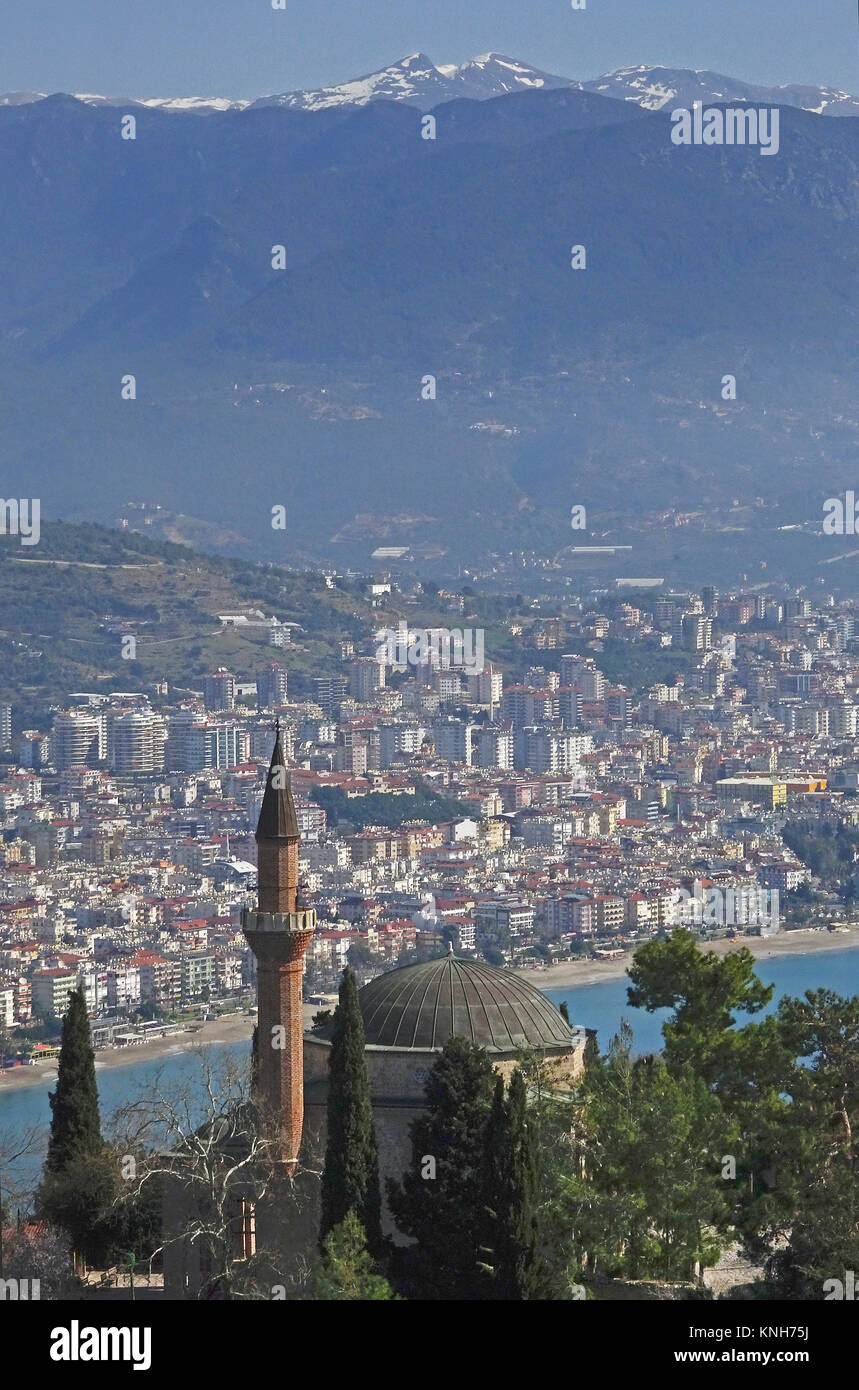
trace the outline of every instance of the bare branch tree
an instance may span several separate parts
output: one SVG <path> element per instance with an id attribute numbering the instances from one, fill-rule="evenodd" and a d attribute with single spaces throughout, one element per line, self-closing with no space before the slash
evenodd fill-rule
<path id="1" fill-rule="evenodd" d="M 34 1124 L 19 1132 L 8 1130 L 0 1131 L 0 1278 L 4 1273 L 3 1209 L 12 1205 L 30 1207 L 32 1200 L 33 1190 L 31 1181 L 16 1174 L 15 1167 L 23 1158 L 41 1151 L 45 1144 L 45 1131 L 42 1125 Z"/>
<path id="2" fill-rule="evenodd" d="M 230 1059 L 214 1067 L 203 1049 L 196 1052 L 200 1075 L 179 1086 L 164 1087 L 160 1075 L 144 1094 L 114 1112 L 112 1141 L 127 1183 L 118 1201 L 135 1200 L 156 1182 L 161 1185 L 166 1225 L 152 1260 L 180 1245 L 199 1266 L 208 1264 L 206 1278 L 200 1280 L 199 1297 L 271 1297 L 272 1269 L 277 1265 L 275 1252 L 256 1249 L 256 1213 L 286 1199 L 301 1202 L 294 1174 L 287 1175 L 280 1157 L 276 1127 L 250 1095 L 250 1069 Z"/>
<path id="3" fill-rule="evenodd" d="M 14 1200 L 18 1204 L 29 1205 L 33 1193 L 32 1180 L 16 1175 L 15 1168 L 23 1158 L 43 1152 L 46 1142 L 46 1128 L 39 1124 L 33 1124 L 19 1131 L 8 1129 L 0 1131 L 0 1198 L 4 1204 Z"/>

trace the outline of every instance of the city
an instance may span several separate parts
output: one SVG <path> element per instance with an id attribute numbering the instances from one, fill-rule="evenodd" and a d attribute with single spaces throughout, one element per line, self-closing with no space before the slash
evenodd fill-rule
<path id="1" fill-rule="evenodd" d="M 371 1302 L 426 1336 L 421 1304 L 575 1304 L 573 1336 L 619 1375 L 685 1364 L 801 1365 L 821 1378 L 844 1346 L 831 1302 L 855 1304 L 859 1266 L 859 601 L 856 531 L 859 112 L 854 13 L 795 0 L 727 0 L 691 13 L 681 0 L 582 0 L 529 10 L 510 1 L 296 8 L 285 0 L 150 0 L 149 6 L 81 0 L 75 12 L 8 14 L 0 105 L 0 1110 L 0 1370 L 9 1380 L 21 1345 L 36 1369 L 86 1361 L 167 1374 L 228 1375 L 280 1350 L 283 1323 L 267 1304 L 301 1303 L 306 1348 L 326 1347 L 330 1302 L 359 1337 Z"/>
<path id="2" fill-rule="evenodd" d="M 641 941 L 684 920 L 704 929 L 704 889 L 737 894 L 737 915 L 708 925 L 755 934 L 778 931 L 759 890 L 775 891 L 794 922 L 838 927 L 852 903 L 833 888 L 792 906 L 811 872 L 781 839 L 787 820 L 856 825 L 859 642 L 853 605 L 719 593 L 712 587 L 693 593 L 602 604 L 597 594 L 514 634 L 523 648 L 539 650 L 541 663 L 507 672 L 492 666 L 464 675 L 455 665 L 386 666 L 371 654 L 376 634 L 313 685 L 316 699 L 289 701 L 288 651 L 256 672 L 208 672 L 195 699 L 172 700 L 168 687 L 112 695 L 74 694 L 43 731 L 12 731 L 13 706 L 0 706 L 6 763 L 0 790 L 4 837 L 0 1002 L 5 1029 L 61 1019 L 70 990 L 80 981 L 99 1039 L 109 1039 L 143 1008 L 151 1021 L 184 1007 L 246 998 L 255 981 L 238 920 L 255 887 L 254 835 L 276 717 L 280 723 L 301 833 L 301 874 L 321 918 L 306 964 L 309 992 L 330 993 L 347 963 L 358 964 L 362 977 L 446 945 L 505 964 L 536 968 Z M 683 674 L 639 692 L 607 681 L 598 663 L 606 639 L 636 651 L 679 651 Z M 413 814 L 430 797 L 444 813 Z"/>

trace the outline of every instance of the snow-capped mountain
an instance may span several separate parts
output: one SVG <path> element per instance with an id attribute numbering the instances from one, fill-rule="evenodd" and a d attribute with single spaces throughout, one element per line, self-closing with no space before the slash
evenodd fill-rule
<path id="1" fill-rule="evenodd" d="M 771 87 L 749 83 L 707 70 L 677 69 L 641 66 L 619 69 L 592 80 L 574 84 L 582 89 L 605 96 L 634 102 L 647 109 L 655 111 L 676 106 L 689 106 L 696 101 L 710 104 L 740 101 L 780 104 L 831 116 L 859 116 L 859 97 L 832 88 L 791 85 Z"/>
<path id="2" fill-rule="evenodd" d="M 15 106 L 24 105 L 44 99 L 46 94 L 29 92 L 12 92 L 0 94 L 0 106 Z"/>
<path id="3" fill-rule="evenodd" d="M 192 112 L 208 114 L 230 110 L 241 110 L 250 105 L 249 101 L 214 98 L 192 97 L 138 99 L 123 97 L 112 97 L 86 93 L 74 93 L 75 98 L 85 104 L 98 107 L 121 107 L 125 109 L 144 107 L 175 112 Z M 11 92 L 0 94 L 0 106 L 16 106 L 44 100 L 48 93 Z"/>
<path id="4" fill-rule="evenodd" d="M 443 72 L 450 73 L 458 84 L 469 89 L 458 94 L 476 98 L 490 97 L 525 89 L 543 89 L 563 87 L 574 85 L 569 78 L 551 74 L 524 63 L 496 53 L 489 53 L 475 58 L 456 69 L 442 68 Z"/>
<path id="5" fill-rule="evenodd" d="M 543 72 L 527 64 L 493 53 L 480 56 L 463 65 L 436 65 L 424 53 L 416 53 L 374 73 L 340 85 L 309 91 L 290 92 L 261 99 L 254 106 L 277 105 L 293 109 L 314 110 L 347 104 L 364 104 L 379 100 L 394 100 L 426 108 L 459 98 L 484 99 L 519 90 L 572 86 L 572 80 Z"/>
<path id="6" fill-rule="evenodd" d="M 76 99 L 93 106 L 145 107 L 178 113 L 186 112 L 208 114 L 270 106 L 309 111 L 388 100 L 428 109 L 458 98 L 482 100 L 518 91 L 572 87 L 610 98 L 633 102 L 652 111 L 700 101 L 708 104 L 741 101 L 781 104 L 828 116 L 859 116 L 859 97 L 834 88 L 792 85 L 767 87 L 709 71 L 648 66 L 623 67 L 586 82 L 551 74 L 520 61 L 495 53 L 484 54 L 462 65 L 434 64 L 426 54 L 416 53 L 373 73 L 337 85 L 311 90 L 297 90 L 246 101 L 225 98 L 186 97 L 135 99 L 78 93 Z M 20 105 L 44 99 L 45 93 L 13 92 L 0 95 L 0 106 Z"/>
<path id="7" fill-rule="evenodd" d="M 227 110 L 243 110 L 252 103 L 246 100 L 232 100 L 225 98 L 182 97 L 178 98 L 165 98 L 145 99 L 140 103 L 146 107 L 174 111 L 209 112 L 219 112 Z"/>
<path id="8" fill-rule="evenodd" d="M 253 102 L 220 98 L 187 97 L 136 99 L 75 93 L 78 100 L 93 106 L 147 107 L 173 112 L 211 113 L 255 107 L 279 106 L 289 109 L 313 111 L 338 106 L 361 105 L 380 100 L 392 100 L 426 109 L 457 98 L 486 99 L 519 90 L 556 88 L 575 85 L 571 79 L 552 75 L 525 63 L 494 53 L 482 55 L 462 65 L 436 65 L 424 53 L 416 53 L 371 74 L 333 86 L 314 90 L 298 90 L 262 97 Z M 21 92 L 0 95 L 0 105 L 18 105 L 43 99 L 46 94 Z"/>

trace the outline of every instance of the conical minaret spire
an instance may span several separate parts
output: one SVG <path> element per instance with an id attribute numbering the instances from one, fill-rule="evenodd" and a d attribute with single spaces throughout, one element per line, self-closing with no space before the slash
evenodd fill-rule
<path id="1" fill-rule="evenodd" d="M 265 840 L 299 840 L 299 832 L 294 803 L 284 757 L 279 722 L 276 728 L 276 739 L 267 778 L 266 786 L 255 836 L 258 843 Z"/>
<path id="2" fill-rule="evenodd" d="M 299 829 L 278 726 L 255 837 L 257 843 L 259 908 L 261 912 L 290 913 L 295 911 L 297 903 Z"/>

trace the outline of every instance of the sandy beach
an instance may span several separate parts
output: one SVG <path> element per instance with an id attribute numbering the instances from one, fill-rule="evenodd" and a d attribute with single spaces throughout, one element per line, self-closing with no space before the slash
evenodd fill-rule
<path id="1" fill-rule="evenodd" d="M 113 1069 L 209 1045 L 247 1040 L 249 1048 L 255 1019 L 244 1014 L 226 1016 L 201 1025 L 196 1033 L 184 1032 L 152 1040 L 140 1045 L 102 1048 L 96 1052 L 96 1070 Z M 859 947 L 859 928 L 858 924 L 846 931 L 796 930 L 772 938 L 746 937 L 709 943 L 703 948 L 721 956 L 745 946 L 758 960 L 788 955 L 804 955 Z M 626 973 L 634 954 L 630 950 L 621 958 L 603 961 L 589 959 L 521 972 L 523 976 L 544 991 L 597 983 L 621 977 Z M 0 1099 L 13 1091 L 44 1084 L 53 1085 L 57 1075 L 57 1059 L 49 1059 L 35 1064 L 0 1072 Z M 308 1027 L 319 1006 L 304 1005 L 304 1024 Z"/>
<path id="2" fill-rule="evenodd" d="M 843 950 L 859 946 L 859 925 L 844 931 L 829 932 L 825 929 L 794 930 L 771 938 L 739 937 L 733 940 L 723 939 L 704 944 L 703 949 L 721 955 L 745 947 L 758 959 L 790 955 L 814 954 L 831 950 Z M 633 954 L 631 950 L 621 958 L 603 961 L 587 960 L 565 963 L 525 972 L 527 978 L 544 990 L 592 984 L 623 976 L 629 968 Z"/>
<path id="3" fill-rule="evenodd" d="M 247 1040 L 249 1049 L 255 1020 L 245 1014 L 228 1015 L 201 1025 L 198 1032 L 180 1032 L 161 1038 L 154 1038 L 141 1045 L 102 1048 L 95 1053 L 96 1070 L 121 1068 L 144 1060 L 149 1061 L 201 1046 Z M 0 1097 L 13 1091 L 43 1084 L 53 1085 L 57 1076 L 57 1059 L 48 1059 L 31 1066 L 23 1066 L 0 1072 Z"/>

